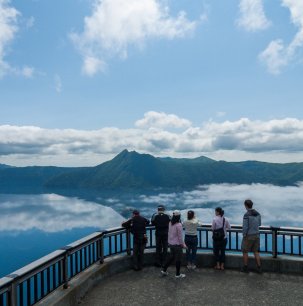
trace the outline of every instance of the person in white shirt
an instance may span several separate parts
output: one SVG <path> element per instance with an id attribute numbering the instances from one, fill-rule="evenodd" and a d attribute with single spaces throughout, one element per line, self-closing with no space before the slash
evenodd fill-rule
<path id="1" fill-rule="evenodd" d="M 183 221 L 183 225 L 185 229 L 185 243 L 187 246 L 186 252 L 187 266 L 188 269 L 196 269 L 196 256 L 198 243 L 197 232 L 197 227 L 202 225 L 195 216 L 195 215 L 194 211 L 190 210 L 187 213 L 187 220 Z"/>
<path id="2" fill-rule="evenodd" d="M 212 222 L 213 240 L 213 250 L 215 258 L 216 264 L 214 268 L 218 270 L 224 270 L 225 258 L 225 251 L 227 243 L 227 230 L 231 229 L 228 219 L 224 217 L 224 211 L 221 207 L 217 207 L 215 210 L 215 217 L 214 217 Z"/>

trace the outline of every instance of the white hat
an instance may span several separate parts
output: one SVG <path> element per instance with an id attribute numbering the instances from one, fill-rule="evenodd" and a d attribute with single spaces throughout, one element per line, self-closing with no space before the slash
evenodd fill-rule
<path id="1" fill-rule="evenodd" d="M 173 213 L 173 215 L 177 216 L 180 215 L 181 215 L 181 214 L 179 210 L 174 210 Z"/>

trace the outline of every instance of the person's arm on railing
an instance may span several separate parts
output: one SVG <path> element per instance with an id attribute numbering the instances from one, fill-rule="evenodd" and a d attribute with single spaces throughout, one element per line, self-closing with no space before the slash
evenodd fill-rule
<path id="1" fill-rule="evenodd" d="M 127 229 L 130 229 L 131 227 L 131 225 L 132 219 L 130 219 L 126 221 L 121 224 L 121 226 Z"/>

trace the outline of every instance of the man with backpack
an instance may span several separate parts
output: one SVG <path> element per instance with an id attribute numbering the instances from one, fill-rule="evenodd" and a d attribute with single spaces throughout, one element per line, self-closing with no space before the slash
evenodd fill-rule
<path id="1" fill-rule="evenodd" d="M 163 266 L 166 260 L 168 247 L 168 229 L 170 220 L 170 216 L 165 213 L 165 207 L 162 205 L 158 205 L 158 211 L 152 216 L 151 221 L 152 225 L 156 226 L 155 227 L 156 233 L 155 231 L 156 239 L 156 257 L 155 266 L 159 267 Z"/>
<path id="2" fill-rule="evenodd" d="M 262 273 L 260 256 L 259 253 L 260 243 L 260 239 L 259 226 L 261 226 L 261 217 L 260 213 L 253 209 L 253 202 L 249 199 L 244 201 L 244 205 L 247 211 L 244 215 L 243 220 L 243 225 L 242 229 L 243 233 L 242 247 L 243 257 L 243 262 L 244 266 L 242 267 L 241 272 L 249 273 L 248 266 L 248 252 L 253 252 L 255 259 L 257 267 L 257 272 Z"/>
<path id="3" fill-rule="evenodd" d="M 122 222 L 122 227 L 129 229 L 133 235 L 133 269 L 136 271 L 142 270 L 143 266 L 143 261 L 144 251 L 146 244 L 147 240 L 146 231 L 146 225 L 150 224 L 149 223 L 149 220 L 141 216 L 138 210 L 134 210 L 132 218 L 131 218 L 123 223 Z"/>

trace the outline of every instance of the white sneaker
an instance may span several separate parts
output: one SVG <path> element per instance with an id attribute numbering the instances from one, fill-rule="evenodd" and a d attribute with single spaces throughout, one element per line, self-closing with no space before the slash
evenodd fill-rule
<path id="1" fill-rule="evenodd" d="M 189 263 L 187 266 L 188 271 L 189 270 L 193 268 L 192 267 Z"/>
<path id="2" fill-rule="evenodd" d="M 183 278 L 187 276 L 184 274 L 178 274 L 180 275 L 175 275 L 175 278 Z"/>
<path id="3" fill-rule="evenodd" d="M 168 274 L 168 272 L 163 270 L 161 270 L 161 274 L 164 276 L 167 276 Z"/>
<path id="4" fill-rule="evenodd" d="M 191 267 L 193 270 L 197 268 L 196 265 L 192 265 Z"/>

